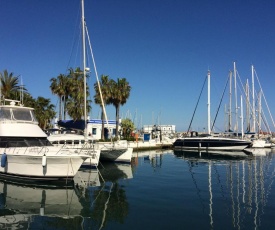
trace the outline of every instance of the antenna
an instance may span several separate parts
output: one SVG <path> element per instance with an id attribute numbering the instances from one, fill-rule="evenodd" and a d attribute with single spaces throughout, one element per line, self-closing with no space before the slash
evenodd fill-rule
<path id="1" fill-rule="evenodd" d="M 20 76 L 21 80 L 20 93 L 20 102 L 23 106 L 23 98 L 24 100 L 23 95 L 24 97 L 23 90 L 23 83 L 22 76 Z"/>

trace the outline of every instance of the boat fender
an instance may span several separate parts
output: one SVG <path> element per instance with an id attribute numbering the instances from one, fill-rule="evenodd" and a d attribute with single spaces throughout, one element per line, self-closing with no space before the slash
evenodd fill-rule
<path id="1" fill-rule="evenodd" d="M 1 167 L 4 167 L 2 168 L 6 167 L 7 160 L 7 156 L 6 153 L 3 153 L 1 157 Z"/>
<path id="2" fill-rule="evenodd" d="M 47 163 L 46 155 L 44 154 L 42 158 L 42 166 L 45 167 Z"/>
<path id="3" fill-rule="evenodd" d="M 45 212 L 44 207 L 40 207 L 40 216 L 44 216 Z"/>

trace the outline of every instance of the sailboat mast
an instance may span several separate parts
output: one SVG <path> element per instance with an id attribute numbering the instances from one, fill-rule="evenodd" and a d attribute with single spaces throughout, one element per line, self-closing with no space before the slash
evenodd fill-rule
<path id="1" fill-rule="evenodd" d="M 235 98 L 235 114 L 236 130 L 237 135 L 238 133 L 238 111 L 237 96 L 237 86 L 236 71 L 236 64 L 235 62 L 233 63 L 234 67 L 234 82 Z"/>
<path id="2" fill-rule="evenodd" d="M 81 0 L 82 8 L 82 36 L 83 54 L 83 65 L 84 89 L 84 124 L 85 124 L 84 129 L 84 133 L 85 141 L 87 138 L 87 116 L 86 99 L 86 51 L 85 34 L 85 25 L 84 8 L 84 0 Z"/>
<path id="3" fill-rule="evenodd" d="M 241 94 L 241 136 L 243 140 L 244 135 L 243 120 L 243 99 Z"/>
<path id="4" fill-rule="evenodd" d="M 251 129 L 250 124 L 250 104 L 249 89 L 249 83 L 247 78 L 246 87 L 246 112 L 247 126 L 247 130 L 249 133 Z"/>
<path id="5" fill-rule="evenodd" d="M 258 98 L 258 135 L 260 134 L 261 130 L 261 122 L 262 110 L 262 106 L 261 101 L 262 91 L 260 90 Z"/>
<path id="6" fill-rule="evenodd" d="M 252 116 L 253 120 L 253 132 L 256 132 L 256 116 L 255 111 L 256 113 L 255 108 L 255 96 L 254 91 L 255 93 L 254 84 L 254 68 L 253 64 L 251 68 L 252 74 L 252 110 L 253 118 Z"/>
<path id="7" fill-rule="evenodd" d="M 210 123 L 210 72 L 208 69 L 207 79 L 208 77 L 208 101 L 207 105 L 208 109 L 208 133 L 209 135 L 211 130 Z"/>
<path id="8" fill-rule="evenodd" d="M 230 79 L 229 94 L 229 118 L 228 131 L 230 132 L 232 129 L 232 71 L 230 71 L 229 79 Z"/>

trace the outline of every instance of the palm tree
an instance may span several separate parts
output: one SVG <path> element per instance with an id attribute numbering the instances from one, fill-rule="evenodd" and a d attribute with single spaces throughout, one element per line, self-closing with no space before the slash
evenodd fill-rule
<path id="1" fill-rule="evenodd" d="M 110 104 L 111 92 L 110 86 L 112 81 L 113 80 L 110 80 L 108 75 L 101 75 L 101 79 L 100 82 L 94 84 L 95 93 L 94 98 L 95 103 L 99 105 L 100 105 L 101 109 L 102 130 L 101 135 L 101 139 L 105 140 L 104 135 L 104 120 L 106 119 L 104 113 L 103 106 Z M 101 99 L 99 87 L 100 87 L 103 101 Z"/>
<path id="2" fill-rule="evenodd" d="M 51 121 L 55 116 L 54 105 L 50 103 L 50 99 L 47 99 L 42 97 L 38 97 L 35 102 L 35 107 L 34 105 L 35 110 L 35 114 L 38 121 L 40 127 L 43 129 L 49 128 L 49 125 Z"/>
<path id="3" fill-rule="evenodd" d="M 20 92 L 26 92 L 26 89 L 22 86 L 19 85 L 19 76 L 14 76 L 12 72 L 10 73 L 9 74 L 7 70 L 4 70 L 3 73 L 0 73 L 1 89 L 0 88 L 2 96 L 5 98 L 16 100 L 16 99 L 20 98 Z"/>
<path id="4" fill-rule="evenodd" d="M 114 80 L 111 87 L 112 92 L 111 105 L 112 103 L 115 107 L 116 111 L 116 139 L 118 136 L 118 128 L 119 120 L 120 106 L 124 105 L 127 101 L 130 95 L 131 87 L 127 81 L 126 78 L 118 78 L 116 83 Z"/>
<path id="5" fill-rule="evenodd" d="M 59 99 L 59 120 L 63 119 L 61 111 L 62 103 L 63 101 L 63 109 L 64 115 L 63 113 L 64 120 L 67 112 L 70 117 L 75 120 L 78 120 L 82 118 L 84 114 L 84 86 L 83 71 L 79 67 L 75 68 L 77 69 L 69 68 L 69 75 L 60 74 L 57 78 L 52 78 L 50 87 L 53 94 L 58 95 Z M 87 105 L 86 107 L 88 112 L 90 112 L 91 108 L 90 104 L 91 100 L 86 101 Z M 86 88 L 87 90 L 86 94 L 89 95 L 89 90 L 88 85 Z"/>
<path id="6" fill-rule="evenodd" d="M 84 79 L 83 72 L 79 67 L 74 70 L 70 67 L 69 71 L 70 72 L 68 76 L 69 77 L 67 90 L 69 98 L 66 104 L 68 114 L 75 120 L 79 120 L 84 117 Z M 88 114 L 91 110 L 91 100 L 87 99 L 89 96 L 89 88 L 87 84 L 86 86 L 86 96 L 87 94 L 86 103 L 86 109 Z"/>
<path id="7" fill-rule="evenodd" d="M 24 106 L 29 107 L 35 108 L 33 107 L 35 107 L 36 101 L 30 94 L 25 92 L 23 95 L 23 99 L 22 101 L 24 105 Z"/>
<path id="8" fill-rule="evenodd" d="M 61 74 L 56 78 L 51 78 L 50 81 L 51 83 L 50 88 L 53 94 L 57 95 L 59 98 L 59 120 L 63 119 L 62 118 L 62 110 L 61 112 L 62 103 L 63 101 L 64 115 L 64 120 L 65 118 L 65 99 L 67 95 L 66 94 L 66 88 L 68 83 L 68 79 L 66 75 L 62 74 Z"/>

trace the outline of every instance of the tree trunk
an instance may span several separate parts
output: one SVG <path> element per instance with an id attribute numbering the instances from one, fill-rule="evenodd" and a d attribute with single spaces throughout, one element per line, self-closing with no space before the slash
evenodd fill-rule
<path id="1" fill-rule="evenodd" d="M 104 133 L 104 124 L 105 118 L 103 108 L 102 106 L 101 118 L 102 122 L 101 138 L 103 140 L 105 140 Z"/>
<path id="2" fill-rule="evenodd" d="M 119 120 L 120 106 L 119 104 L 117 107 L 116 105 L 116 136 L 115 134 L 116 138 L 118 138 L 118 134 Z"/>
<path id="3" fill-rule="evenodd" d="M 63 109 L 63 116 L 65 121 L 66 119 L 66 96 L 64 96 L 64 100 L 63 104 L 64 102 Z"/>
<path id="4" fill-rule="evenodd" d="M 61 108 L 62 104 L 62 96 L 59 96 L 59 120 L 63 119 L 62 118 Z"/>

